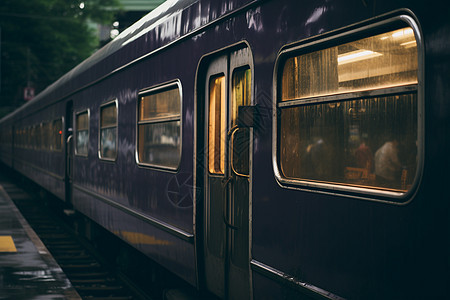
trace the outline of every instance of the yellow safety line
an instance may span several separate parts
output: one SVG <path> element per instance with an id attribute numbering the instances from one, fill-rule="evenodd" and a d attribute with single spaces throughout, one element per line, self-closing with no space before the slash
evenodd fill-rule
<path id="1" fill-rule="evenodd" d="M 14 242 L 11 236 L 0 236 L 0 252 L 17 252 Z"/>

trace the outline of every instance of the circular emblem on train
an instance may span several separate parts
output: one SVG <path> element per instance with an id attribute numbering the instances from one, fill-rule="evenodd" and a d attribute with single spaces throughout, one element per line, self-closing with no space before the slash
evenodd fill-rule
<path id="1" fill-rule="evenodd" d="M 193 185 L 193 178 L 192 174 L 188 173 L 180 173 L 173 176 L 169 181 L 167 187 L 167 196 L 171 204 L 178 208 L 189 208 L 193 206 L 193 194 L 194 190 Z"/>

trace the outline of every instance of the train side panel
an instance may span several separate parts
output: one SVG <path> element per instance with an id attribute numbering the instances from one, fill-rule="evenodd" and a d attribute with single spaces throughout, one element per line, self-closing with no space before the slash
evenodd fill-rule
<path id="1" fill-rule="evenodd" d="M 222 297 L 233 295 L 231 269 L 234 260 L 244 257 L 242 274 L 248 274 L 245 293 L 256 299 L 388 299 L 443 298 L 448 294 L 449 210 L 445 187 L 449 179 L 450 124 L 449 79 L 450 59 L 448 5 L 441 2 L 421 4 L 408 1 L 370 1 L 340 0 L 312 3 L 292 1 L 190 1 L 168 2 L 58 81 L 35 100 L 2 121 L 1 161 L 73 205 L 79 211 L 197 288 L 213 287 L 213 292 Z M 232 152 L 233 126 L 223 125 L 224 146 L 211 147 L 209 131 L 215 120 L 231 120 L 233 93 L 246 83 L 251 95 L 248 105 L 257 107 L 257 116 L 249 129 L 250 169 L 247 174 L 220 173 L 220 168 L 233 168 L 233 158 L 222 158 Z M 356 143 L 365 140 L 373 147 L 371 164 L 386 139 L 380 128 L 400 136 L 403 158 L 394 185 L 377 177 L 374 165 L 356 166 L 346 158 L 356 153 Z M 354 73 L 353 79 L 339 79 L 339 66 L 371 58 L 382 60 L 388 51 L 374 45 L 409 34 L 410 40 L 400 43 L 391 65 L 409 54 L 414 59 L 414 67 L 400 66 L 399 77 L 412 74 L 413 80 L 397 84 L 394 78 L 387 80 L 389 67 L 379 69 L 377 75 L 367 75 L 377 67 Z M 229 213 L 234 211 L 246 224 L 244 255 L 229 247 L 241 235 Z M 211 86 L 221 90 L 226 99 L 222 115 L 211 109 L 216 92 Z M 239 195 L 227 196 L 246 178 L 248 202 L 243 204 Z M 176 105 L 153 110 L 148 104 L 169 95 Z M 209 166 L 208 155 L 216 151 L 226 153 L 219 157 L 217 166 Z M 205 278 L 217 264 L 227 274 Z M 354 80 L 362 89 L 328 92 L 334 88 L 347 89 Z M 335 143 L 313 158 L 312 152 L 331 141 Z M 231 79 L 243 69 L 246 75 L 239 82 Z M 365 79 L 376 76 L 376 83 L 368 88 Z M 210 178 L 216 183 L 216 195 L 208 186 Z M 206 258 L 212 248 L 217 248 L 216 258 Z M 219 220 L 220 226 L 210 228 L 211 218 Z M 382 119 L 386 122 L 361 123 L 366 119 Z M 332 81 L 320 78 L 324 69 Z M 303 96 L 302 91 L 309 89 L 318 91 Z M 370 43 L 373 50 L 360 51 Z M 209 213 L 210 206 L 215 206 L 215 214 Z M 399 109 L 389 113 L 397 102 Z"/>

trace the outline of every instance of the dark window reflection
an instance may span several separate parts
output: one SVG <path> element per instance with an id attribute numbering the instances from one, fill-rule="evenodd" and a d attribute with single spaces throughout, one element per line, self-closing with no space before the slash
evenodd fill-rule
<path id="1" fill-rule="evenodd" d="M 89 132 L 89 115 L 87 111 L 85 112 L 79 113 L 76 117 L 76 132 L 75 136 L 76 140 L 76 154 L 79 155 L 88 155 Z"/>
<path id="2" fill-rule="evenodd" d="M 117 109 L 116 102 L 106 105 L 101 108 L 100 125 L 100 157 L 104 159 L 115 159 L 117 155 Z"/>

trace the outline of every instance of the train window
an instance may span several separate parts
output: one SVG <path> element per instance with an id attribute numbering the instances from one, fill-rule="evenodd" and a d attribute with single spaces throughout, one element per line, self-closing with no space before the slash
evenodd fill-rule
<path id="1" fill-rule="evenodd" d="M 232 78 L 232 113 L 231 120 L 233 126 L 237 124 L 238 110 L 239 106 L 247 106 L 251 104 L 251 69 L 248 67 L 244 67 L 234 70 Z M 233 151 L 232 156 L 233 156 L 232 161 L 234 171 L 240 174 L 249 174 L 249 146 L 250 136 L 249 138 L 250 131 L 246 128 L 241 128 L 231 137 L 233 146 L 231 147 Z"/>
<path id="2" fill-rule="evenodd" d="M 37 134 L 38 132 L 37 128 L 39 127 L 35 125 L 31 127 L 31 148 L 37 150 L 38 148 L 38 141 L 39 139 Z"/>
<path id="3" fill-rule="evenodd" d="M 117 100 L 108 103 L 101 106 L 100 111 L 100 131 L 99 154 L 100 159 L 115 160 L 117 156 L 117 114 Z"/>
<path id="4" fill-rule="evenodd" d="M 50 149 L 51 131 L 51 123 L 47 122 L 44 122 L 42 125 L 42 132 L 41 130 L 42 136 L 42 140 L 43 148 L 44 150 L 48 150 Z"/>
<path id="5" fill-rule="evenodd" d="M 220 75 L 211 78 L 209 84 L 209 113 L 208 128 L 209 160 L 208 164 L 210 173 L 215 174 L 224 174 L 225 166 L 225 156 L 226 126 L 227 122 L 226 117 L 226 103 L 225 92 L 226 84 L 224 75 Z"/>
<path id="6" fill-rule="evenodd" d="M 36 144 L 36 148 L 39 150 L 41 150 L 43 146 L 42 145 L 42 133 L 41 133 L 42 131 L 41 124 L 37 125 L 36 126 L 36 140 L 37 138 Z"/>
<path id="7" fill-rule="evenodd" d="M 385 192 L 401 195 L 405 194 L 413 184 L 418 166 L 418 130 L 419 126 L 418 101 L 418 54 L 417 43 L 413 29 L 409 27 L 405 27 L 333 47 L 307 53 L 294 53 L 280 64 L 280 77 L 278 89 L 278 140 L 277 157 L 279 169 L 278 178 L 284 182 L 319 187 L 339 186 L 343 188 L 356 188 L 360 191 Z"/>
<path id="8" fill-rule="evenodd" d="M 161 86 L 140 93 L 138 105 L 138 140 L 137 144 L 138 158 L 138 163 L 146 165 L 174 169 L 178 167 L 181 156 L 181 87 L 179 81 Z"/>
<path id="9" fill-rule="evenodd" d="M 62 119 L 58 119 L 53 121 L 52 136 L 52 150 L 57 151 L 58 151 L 62 150 L 62 146 L 63 142 L 62 141 L 63 137 L 62 132 Z"/>
<path id="10" fill-rule="evenodd" d="M 87 156 L 88 154 L 89 136 L 89 111 L 87 110 L 76 114 L 76 124 L 75 143 L 76 147 L 75 148 L 75 154 L 81 156 Z"/>

